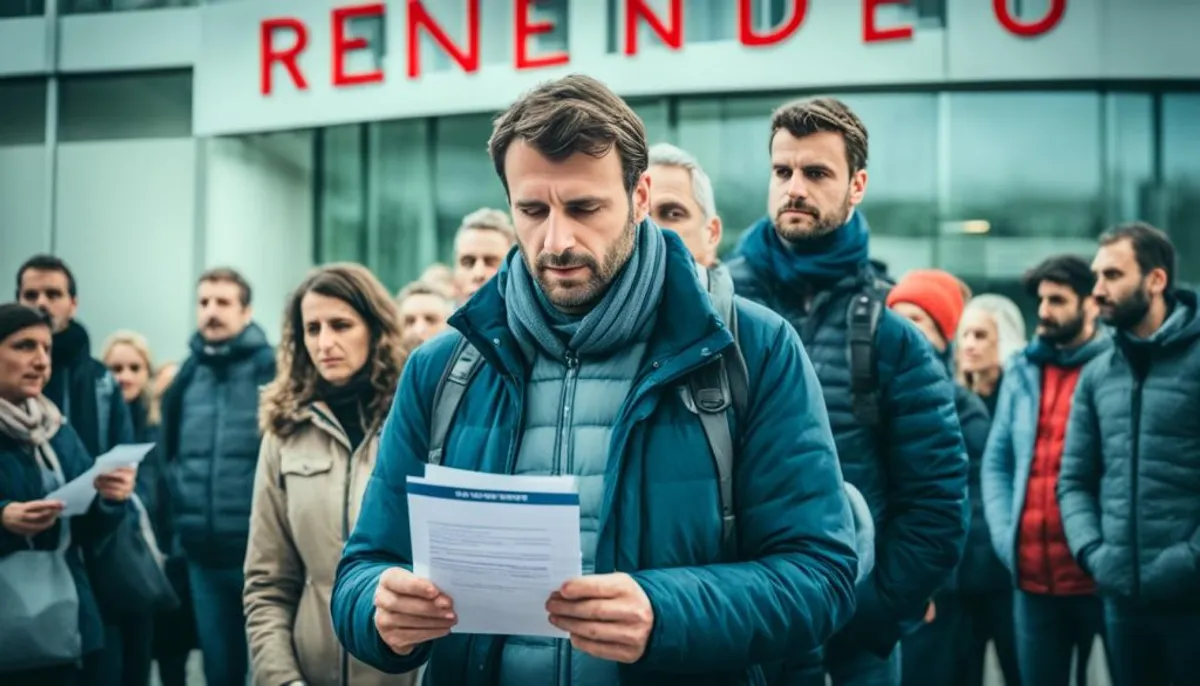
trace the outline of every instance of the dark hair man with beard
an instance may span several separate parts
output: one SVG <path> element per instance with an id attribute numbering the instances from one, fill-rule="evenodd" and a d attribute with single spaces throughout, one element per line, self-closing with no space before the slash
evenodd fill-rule
<path id="1" fill-rule="evenodd" d="M 1111 338 L 1096 326 L 1096 305 L 1091 295 L 1095 279 L 1086 260 L 1071 254 L 1050 257 L 1024 275 L 1025 290 L 1038 301 L 1038 333 L 1026 349 L 1012 357 L 1003 378 L 983 463 L 982 482 L 987 523 L 996 552 L 1012 574 L 1017 588 L 1013 599 L 1018 668 L 1025 686 L 1060 685 L 1069 682 L 1072 654 L 1076 654 L 1080 684 L 1086 681 L 1088 655 L 1102 625 L 1102 610 L 1092 579 L 1078 566 L 1069 549 L 1056 494 L 1073 395 L 1084 365 L 1111 347 Z"/>
<path id="2" fill-rule="evenodd" d="M 1106 635 L 1115 686 L 1193 683 L 1200 672 L 1200 502 L 1200 325 L 1196 293 L 1174 288 L 1175 250 L 1165 233 L 1142 222 L 1116 227 L 1103 235 L 1092 268 L 1097 280 L 1093 292 L 1102 318 L 1116 329 L 1113 348 L 1092 361 L 1082 373 L 1070 418 L 1058 492 L 1067 538 L 1079 564 L 1093 577 L 1104 600 Z"/>
<path id="3" fill-rule="evenodd" d="M 845 478 L 860 490 L 876 519 L 876 572 L 857 585 L 857 611 L 851 623 L 824 648 L 823 655 L 798 656 L 785 666 L 787 683 L 824 683 L 827 670 L 838 684 L 900 684 L 901 676 L 898 640 L 904 632 L 921 624 L 930 598 L 949 578 L 963 555 L 968 525 L 967 460 L 954 400 L 955 393 L 944 364 L 920 331 L 884 306 L 886 287 L 869 258 L 869 227 L 859 206 L 867 187 L 868 133 L 862 122 L 843 102 L 828 97 L 785 104 L 773 113 L 769 135 L 770 166 L 768 215 L 748 230 L 730 267 L 738 295 L 760 303 L 782 315 L 798 331 L 817 368 Z"/>

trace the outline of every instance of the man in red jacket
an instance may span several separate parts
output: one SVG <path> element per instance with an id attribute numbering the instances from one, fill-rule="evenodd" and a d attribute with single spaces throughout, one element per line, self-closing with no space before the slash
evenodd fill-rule
<path id="1" fill-rule="evenodd" d="M 1025 275 L 1025 288 L 1039 302 L 1037 335 L 1027 348 L 1013 357 L 1004 376 L 983 464 L 982 481 L 986 519 L 997 554 L 1013 575 L 1017 588 L 1014 604 L 1018 662 L 1023 686 L 1061 686 L 1069 681 L 1072 652 L 1078 655 L 1077 684 L 1085 685 L 1087 657 L 1103 622 L 1103 612 L 1092 579 L 1078 566 L 1068 547 L 1056 493 L 1069 416 L 1076 383 L 1084 364 L 1111 346 L 1111 338 L 1095 327 L 1096 307 L 1090 296 L 1094 281 L 1088 262 L 1071 254 L 1049 258 Z"/>

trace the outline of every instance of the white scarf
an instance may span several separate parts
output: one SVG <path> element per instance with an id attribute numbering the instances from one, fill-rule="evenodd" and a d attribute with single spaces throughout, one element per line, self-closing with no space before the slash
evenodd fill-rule
<path id="1" fill-rule="evenodd" d="M 64 422 L 62 415 L 56 406 L 43 395 L 26 400 L 18 406 L 0 397 L 0 432 L 23 444 L 30 445 L 40 459 L 39 463 L 57 472 L 61 472 L 60 461 L 49 441 L 57 434 Z"/>

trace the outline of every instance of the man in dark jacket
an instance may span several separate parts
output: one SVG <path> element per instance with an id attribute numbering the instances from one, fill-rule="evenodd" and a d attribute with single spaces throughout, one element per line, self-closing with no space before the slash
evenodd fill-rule
<path id="1" fill-rule="evenodd" d="M 740 246 L 740 256 L 728 263 L 739 295 L 766 305 L 791 322 L 806 346 L 821 381 L 845 478 L 860 489 L 876 518 L 876 572 L 858 587 L 858 608 L 853 622 L 826 647 L 823 668 L 812 655 L 789 667 L 793 684 L 801 671 L 816 683 L 824 683 L 824 668 L 843 684 L 896 684 L 900 679 L 898 640 L 907 628 L 918 625 L 934 592 L 945 583 L 961 558 L 967 531 L 967 462 L 954 402 L 954 391 L 944 366 L 923 336 L 886 308 L 879 315 L 873 331 L 851 331 L 850 307 L 854 305 L 858 323 L 883 306 L 882 290 L 868 256 L 868 224 L 857 208 L 867 189 L 867 132 L 860 119 L 843 103 L 832 98 L 789 103 L 773 113 L 769 146 L 771 159 L 768 216 L 749 229 Z M 852 341 L 861 354 L 849 355 Z"/>
<path id="2" fill-rule="evenodd" d="M 218 268 L 205 272 L 198 281 L 198 331 L 190 342 L 191 356 L 185 361 L 163 400 L 162 444 L 174 481 L 174 531 L 186 561 L 206 679 L 209 684 L 241 684 L 249 668 L 242 604 L 243 572 L 254 480 L 260 441 L 257 419 L 259 388 L 274 378 L 274 354 L 262 329 L 251 321 L 251 286 L 233 269 Z"/>
<path id="3" fill-rule="evenodd" d="M 724 547 L 717 467 L 701 421 L 685 400 L 684 383 L 726 354 L 733 360 L 735 340 L 696 279 L 694 262 L 679 238 L 650 221 L 645 129 L 635 113 L 606 87 L 589 77 L 570 76 L 533 89 L 498 119 L 489 147 L 514 212 L 519 243 L 500 272 L 451 318 L 455 331 L 418 347 L 405 368 L 358 519 L 338 571 L 331 611 L 338 636 L 353 655 L 386 672 L 401 673 L 429 663 L 425 680 L 434 686 L 465 683 L 598 685 L 761 683 L 761 665 L 822 644 L 852 613 L 855 570 L 854 533 L 817 380 L 793 330 L 775 314 L 745 301 L 735 301 L 740 348 L 747 373 L 745 414 L 733 416 L 732 504 L 736 546 Z M 440 454 L 450 467 L 491 473 L 568 474 L 578 477 L 583 571 L 538 607 L 570 641 L 535 637 L 450 634 L 454 600 L 413 572 L 406 476 L 422 474 L 430 448 L 430 422 L 436 388 L 465 338 L 483 358 L 461 399 Z"/>
<path id="4" fill-rule="evenodd" d="M 1077 562 L 1094 580 L 1104 600 L 1107 643 L 1115 686 L 1147 686 L 1195 683 L 1200 669 L 1200 421 L 1200 313 L 1195 292 L 1174 289 L 1175 253 L 1165 233 L 1143 222 L 1116 227 L 1103 235 L 1092 268 L 1097 280 L 1093 293 L 1102 318 L 1116 330 L 1113 347 L 1091 361 L 1080 376 L 1070 416 L 1058 493 L 1067 539 Z"/>
<path id="5" fill-rule="evenodd" d="M 26 261 L 17 273 L 17 298 L 21 303 L 44 310 L 51 318 L 53 325 L 52 374 L 44 394 L 59 407 L 94 459 L 119 444 L 134 442 L 131 419 L 116 382 L 102 362 L 92 357 L 90 340 L 87 330 L 74 319 L 78 306 L 76 281 L 69 267 L 59 258 L 48 255 L 37 255 Z"/>
<path id="6" fill-rule="evenodd" d="M 981 463 L 991 423 L 984 401 L 962 386 L 955 384 L 955 404 L 968 456 L 971 512 L 970 532 L 964 555 L 957 569 L 936 596 L 923 627 L 902 639 L 904 686 L 967 686 L 983 684 L 986 649 L 993 640 L 1007 686 L 1020 686 L 1015 656 L 1011 585 L 1007 574 L 995 555 L 984 517 L 981 481 Z M 953 344 L 970 290 L 954 276 L 942 270 L 925 269 L 908 272 L 888 293 L 887 306 L 914 324 L 924 335 L 950 370 Z"/>
<path id="7" fill-rule="evenodd" d="M 1111 347 L 1111 336 L 1095 326 L 1096 308 L 1091 296 L 1095 279 L 1086 260 L 1072 255 L 1052 256 L 1025 274 L 1024 288 L 1039 301 L 1037 336 L 1025 350 L 1011 357 L 998 393 L 996 414 L 984 459 L 983 483 L 986 517 L 992 545 L 1016 586 L 1014 605 L 1018 660 L 1023 686 L 1058 686 L 1068 683 L 1075 654 L 1077 685 L 1086 684 L 1088 656 L 1102 627 L 1102 609 L 1092 579 L 1079 568 L 1068 547 L 1056 493 L 1074 392 L 1084 365 Z"/>

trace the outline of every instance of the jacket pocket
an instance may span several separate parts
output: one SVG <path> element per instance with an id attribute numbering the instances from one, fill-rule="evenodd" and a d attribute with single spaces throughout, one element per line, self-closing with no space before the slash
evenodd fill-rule
<path id="1" fill-rule="evenodd" d="M 1177 602 L 1195 598 L 1200 594 L 1200 565 L 1197 560 L 1200 555 L 1187 541 L 1171 545 L 1165 549 L 1143 570 L 1141 582 L 1141 594 L 1146 600 L 1164 602 Z"/>

